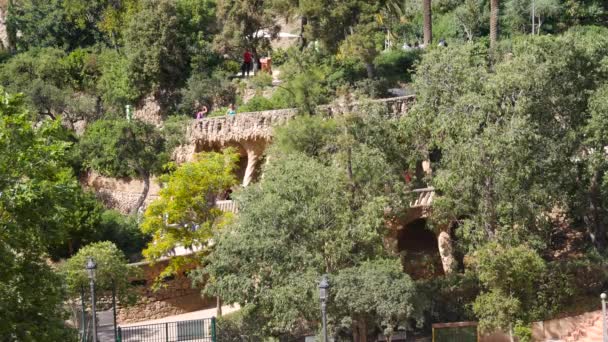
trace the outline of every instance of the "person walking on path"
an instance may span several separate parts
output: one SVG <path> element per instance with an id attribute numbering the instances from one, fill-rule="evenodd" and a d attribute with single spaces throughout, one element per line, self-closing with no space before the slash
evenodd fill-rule
<path id="1" fill-rule="evenodd" d="M 252 60 L 253 58 L 251 53 L 248 49 L 244 52 L 243 57 L 242 76 L 245 77 L 249 77 L 249 72 L 251 71 L 252 67 Z"/>
<path id="2" fill-rule="evenodd" d="M 228 110 L 227 111 L 227 115 L 230 116 L 235 116 L 236 114 L 236 110 L 234 104 L 231 103 L 229 106 Z"/>

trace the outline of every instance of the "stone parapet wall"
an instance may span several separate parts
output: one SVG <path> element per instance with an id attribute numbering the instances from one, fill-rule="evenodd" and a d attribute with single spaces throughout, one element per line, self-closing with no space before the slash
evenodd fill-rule
<path id="1" fill-rule="evenodd" d="M 142 263 L 139 265 L 133 264 L 142 270 L 142 275 L 140 281 L 145 281 L 145 283 L 136 287 L 136 292 L 138 296 L 138 300 L 136 304 L 129 306 L 119 306 L 117 310 L 117 320 L 119 324 L 124 324 L 156 319 L 190 312 L 208 308 L 214 307 L 216 302 L 215 298 L 207 298 L 202 296 L 200 289 L 192 287 L 192 281 L 184 271 L 163 282 L 161 288 L 155 291 L 151 288 L 155 279 L 167 265 L 167 260 L 152 264 Z"/>
<path id="2" fill-rule="evenodd" d="M 297 116 L 297 109 L 281 109 L 257 112 L 241 113 L 231 117 L 225 116 L 208 118 L 200 120 L 193 120 L 186 132 L 186 144 L 176 148 L 172 157 L 175 162 L 180 163 L 191 161 L 195 153 L 206 149 L 199 146 L 240 146 L 247 159 L 247 167 L 242 182 L 245 186 L 251 182 L 257 170 L 265 148 L 272 139 L 274 127 L 283 125 Z M 143 190 L 143 181 L 135 179 L 115 179 L 101 176 L 93 172 L 86 175 L 81 179 L 81 183 L 86 187 L 94 189 L 97 195 L 108 208 L 112 208 L 124 213 L 132 212 Z M 329 117 L 355 112 L 366 112 L 370 106 L 382 106 L 386 108 L 388 117 L 399 117 L 407 114 L 415 100 L 415 96 L 404 96 L 385 99 L 356 102 L 349 104 L 335 104 L 318 107 L 319 115 Z M 142 112 L 136 112 L 136 117 L 140 117 L 143 112 L 149 112 L 148 122 L 159 124 L 151 119 L 156 117 L 159 107 L 154 105 L 152 99 L 146 99 L 150 104 L 143 107 Z M 150 190 L 144 203 L 144 207 L 157 198 L 160 188 L 153 177 L 150 181 Z"/>
<path id="3" fill-rule="evenodd" d="M 187 141 L 193 144 L 197 141 L 204 141 L 208 143 L 216 143 L 223 144 L 230 141 L 240 141 L 271 140 L 273 127 L 281 125 L 296 117 L 298 110 L 293 108 L 291 109 L 284 109 L 254 112 L 239 113 L 234 116 L 213 117 L 200 120 L 193 120 L 187 131 Z M 351 104 L 336 104 L 318 107 L 321 116 L 335 116 L 351 112 L 358 112 L 364 110 L 366 106 L 376 105 L 385 106 L 390 116 L 397 117 L 405 115 L 411 107 L 415 100 L 414 95 L 384 99 L 364 101 Z"/>

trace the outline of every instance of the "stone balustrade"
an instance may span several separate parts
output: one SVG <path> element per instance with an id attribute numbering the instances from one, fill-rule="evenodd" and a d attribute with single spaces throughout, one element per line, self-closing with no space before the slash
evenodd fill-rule
<path id="1" fill-rule="evenodd" d="M 218 143 L 223 144 L 230 141 L 238 142 L 243 141 L 270 140 L 272 136 L 272 128 L 286 123 L 297 115 L 297 109 L 284 109 L 254 112 L 239 113 L 234 116 L 211 117 L 199 120 L 194 119 L 188 130 L 188 138 L 191 142 L 202 141 L 209 143 Z M 330 117 L 352 112 L 360 112 L 368 106 L 384 106 L 387 110 L 387 116 L 398 117 L 406 114 L 415 101 L 415 96 L 404 96 L 385 99 L 363 101 L 350 104 L 334 104 L 319 107 L 319 115 Z"/>
<path id="2" fill-rule="evenodd" d="M 416 189 L 411 192 L 413 192 L 418 194 L 417 198 L 414 201 L 410 202 L 410 207 L 413 208 L 423 207 L 427 207 L 432 205 L 432 202 L 435 195 L 435 190 L 433 187 L 430 187 L 426 188 Z"/>
<path id="3" fill-rule="evenodd" d="M 231 200 L 220 200 L 216 201 L 216 206 L 221 210 L 226 212 L 230 212 L 235 214 L 238 213 L 238 208 L 236 202 L 235 202 Z"/>

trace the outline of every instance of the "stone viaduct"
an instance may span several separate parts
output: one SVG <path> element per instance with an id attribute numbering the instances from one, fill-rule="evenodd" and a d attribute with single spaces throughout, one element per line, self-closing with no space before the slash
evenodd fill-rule
<path id="1" fill-rule="evenodd" d="M 231 117 L 226 116 L 192 120 L 186 130 L 186 143 L 175 150 L 172 158 L 178 163 L 190 161 L 197 152 L 220 150 L 227 147 L 234 147 L 241 156 L 241 164 L 236 172 L 243 186 L 247 186 L 255 180 L 259 172 L 265 150 L 272 141 L 273 128 L 286 123 L 297 115 L 297 109 L 281 109 L 260 112 L 240 113 Z M 426 221 L 434 195 L 434 188 L 424 188 L 415 190 L 416 198 L 410 205 L 409 211 L 405 217 L 390 219 L 391 234 L 387 239 L 387 247 L 397 253 L 401 253 L 405 267 L 410 274 L 422 277 L 450 272 L 455 266 L 452 254 L 452 244 L 447 225 L 435 232 L 426 229 Z M 136 180 L 119 180 L 106 178 L 95 174 L 90 174 L 83 178 L 83 183 L 95 189 L 100 198 L 109 206 L 126 213 L 131 211 L 144 185 Z M 364 111 L 371 106 L 382 106 L 386 108 L 388 117 L 399 117 L 407 114 L 416 99 L 413 95 L 348 104 L 337 104 L 319 107 L 319 115 L 330 117 L 346 113 Z M 236 204 L 229 200 L 221 200 L 216 203 L 223 210 L 234 212 L 238 211 Z M 147 203 L 157 198 L 160 187 L 153 181 L 146 202 Z M 424 268 L 418 262 L 407 262 L 427 258 Z"/>

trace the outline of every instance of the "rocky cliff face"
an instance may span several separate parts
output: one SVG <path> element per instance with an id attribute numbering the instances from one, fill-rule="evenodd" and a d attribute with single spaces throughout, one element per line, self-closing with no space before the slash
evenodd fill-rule
<path id="1" fill-rule="evenodd" d="M 98 198 L 103 202 L 105 206 L 119 211 L 124 214 L 131 213 L 135 208 L 138 200 L 144 189 L 144 182 L 137 179 L 119 179 L 102 176 L 94 172 L 89 172 L 80 179 L 82 185 L 95 191 Z M 155 179 L 151 179 L 149 192 L 145 200 L 145 205 L 147 205 L 159 196 L 160 187 Z"/>
<path id="2" fill-rule="evenodd" d="M 0 43 L 1 41 L 3 47 L 6 48 L 8 47 L 8 33 L 6 19 L 6 7 L 0 7 Z"/>

